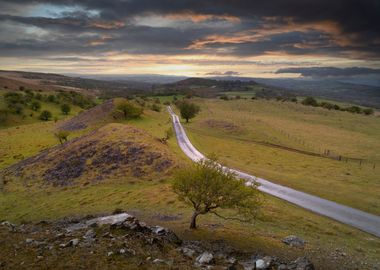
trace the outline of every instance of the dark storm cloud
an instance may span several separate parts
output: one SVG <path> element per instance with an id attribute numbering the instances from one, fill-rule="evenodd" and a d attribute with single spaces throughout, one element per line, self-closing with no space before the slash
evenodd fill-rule
<path id="1" fill-rule="evenodd" d="M 306 77 L 347 77 L 363 75 L 371 75 L 380 74 L 380 69 L 375 69 L 359 67 L 342 68 L 328 67 L 310 67 L 308 68 L 285 68 L 277 70 L 275 74 L 288 73 L 294 73 L 299 74 Z"/>
<path id="2" fill-rule="evenodd" d="M 127 1 L 121 0 L 108 1 L 104 0 L 37 0 L 33 1 L 19 0 L 0 0 L 0 34 L 2 25 L 6 23 L 37 27 L 50 32 L 54 38 L 47 36 L 34 37 L 28 32 L 26 37 L 21 35 L 16 42 L 8 42 L 3 37 L 0 42 L 1 55 L 15 54 L 24 55 L 58 53 L 92 53 L 111 51 L 141 54 L 190 54 L 195 53 L 229 54 L 243 56 L 264 54 L 268 52 L 281 52 L 289 54 L 313 54 L 345 56 L 356 58 L 380 58 L 380 0 L 312 0 L 280 0 L 262 1 L 240 0 L 211 0 L 207 1 L 195 0 L 131 0 Z M 284 28 L 284 33 L 269 34 L 264 38 L 256 40 L 229 41 L 222 38 L 197 48 L 191 45 L 212 35 L 231 35 L 254 28 Z M 175 18 L 195 18 L 188 25 L 159 27 L 152 25 L 148 27 L 134 24 L 134 16 L 149 16 L 157 15 Z M 58 17 L 27 16 L 22 13 L 39 4 L 48 4 L 60 7 L 81 7 L 81 9 L 70 11 L 61 11 Z M 214 23 L 209 27 L 199 24 L 202 19 Z M 230 25 L 218 24 L 222 20 L 232 21 Z M 12 14 L 1 14 L 2 10 L 13 12 Z"/>

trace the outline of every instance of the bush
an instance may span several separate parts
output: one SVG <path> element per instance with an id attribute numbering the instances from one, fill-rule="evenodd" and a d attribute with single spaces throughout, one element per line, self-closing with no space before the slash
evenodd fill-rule
<path id="1" fill-rule="evenodd" d="M 143 109 L 132 104 L 132 103 L 125 100 L 117 105 L 117 110 L 123 113 L 123 115 L 125 119 L 136 118 L 140 117 L 143 112 Z"/>
<path id="2" fill-rule="evenodd" d="M 33 101 L 35 102 L 32 102 L 31 107 L 32 110 L 34 111 L 38 111 L 41 107 L 41 103 L 37 101 Z"/>
<path id="3" fill-rule="evenodd" d="M 229 99 L 227 95 L 224 95 L 220 96 L 220 99 L 228 101 Z"/>
<path id="4" fill-rule="evenodd" d="M 362 111 L 362 109 L 360 107 L 356 106 L 352 106 L 345 109 L 345 110 L 352 113 L 356 113 L 360 114 Z"/>
<path id="5" fill-rule="evenodd" d="M 7 109 L 0 109 L 0 123 L 5 123 L 7 120 L 9 112 Z"/>
<path id="6" fill-rule="evenodd" d="M 334 109 L 334 104 L 332 104 L 327 102 L 323 102 L 319 105 L 322 107 L 330 110 L 333 109 Z"/>
<path id="7" fill-rule="evenodd" d="M 25 102 L 23 95 L 18 93 L 12 92 L 8 92 L 4 94 L 5 103 L 6 102 L 8 106 L 10 106 L 9 105 L 18 103 L 20 104 L 24 104 Z"/>
<path id="8" fill-rule="evenodd" d="M 64 104 L 62 105 L 61 106 L 61 110 L 63 114 L 68 115 L 70 113 L 71 109 L 71 108 L 68 104 Z"/>
<path id="9" fill-rule="evenodd" d="M 48 95 L 47 97 L 47 101 L 50 102 L 54 103 L 55 101 L 56 103 L 56 96 L 54 95 Z"/>
<path id="10" fill-rule="evenodd" d="M 47 121 L 52 117 L 52 113 L 50 111 L 46 110 L 45 110 L 43 111 L 42 111 L 39 117 L 40 120 Z"/>
<path id="11" fill-rule="evenodd" d="M 336 110 L 340 110 L 341 109 L 339 105 L 335 104 L 334 103 L 333 109 Z"/>
<path id="12" fill-rule="evenodd" d="M 169 105 L 171 104 L 170 101 L 165 101 L 163 104 L 168 106 Z"/>
<path id="13" fill-rule="evenodd" d="M 153 103 L 155 104 L 152 104 L 151 108 L 153 111 L 160 112 L 161 110 L 161 106 L 157 105 L 159 104 Z"/>
<path id="14" fill-rule="evenodd" d="M 373 115 L 374 114 L 374 110 L 370 108 L 365 108 L 367 109 L 363 109 L 363 113 L 366 115 Z"/>
<path id="15" fill-rule="evenodd" d="M 318 106 L 318 104 L 316 100 L 312 97 L 306 97 L 302 102 L 303 105 L 310 106 L 314 106 L 314 107 Z"/>

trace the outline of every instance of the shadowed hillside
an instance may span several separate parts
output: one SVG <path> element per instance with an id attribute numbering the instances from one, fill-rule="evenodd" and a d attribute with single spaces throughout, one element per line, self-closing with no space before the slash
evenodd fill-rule
<path id="1" fill-rule="evenodd" d="M 149 176 L 150 179 L 159 179 L 166 176 L 166 172 L 174 166 L 175 162 L 167 147 L 142 131 L 133 127 L 120 124 L 109 124 L 99 129 L 94 131 L 89 134 L 52 148 L 47 150 L 36 156 L 27 159 L 16 164 L 5 170 L 6 176 L 14 176 L 18 178 L 22 178 L 27 186 L 37 184 L 60 186 L 74 185 L 80 183 L 84 184 L 128 176 L 144 179 L 144 176 Z M 5 181 L 10 179 L 7 177 Z"/>

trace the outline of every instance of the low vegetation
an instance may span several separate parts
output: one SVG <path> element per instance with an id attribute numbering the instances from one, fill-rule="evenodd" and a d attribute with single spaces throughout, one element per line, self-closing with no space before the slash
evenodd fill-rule
<path id="1" fill-rule="evenodd" d="M 345 111 L 353 113 L 368 115 L 373 115 L 375 111 L 371 108 L 366 108 L 362 109 L 361 107 L 357 106 L 342 107 L 336 104 L 324 101 L 319 103 L 318 102 L 315 98 L 311 97 L 306 97 L 302 102 L 303 105 L 317 107 L 321 107 L 330 110 L 336 110 Z"/>

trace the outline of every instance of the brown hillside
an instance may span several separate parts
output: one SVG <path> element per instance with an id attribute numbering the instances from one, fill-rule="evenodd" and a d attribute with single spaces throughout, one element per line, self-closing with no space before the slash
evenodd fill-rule
<path id="1" fill-rule="evenodd" d="M 36 156 L 27 159 L 16 164 L 4 170 L 5 181 L 9 181 L 14 177 L 23 179 L 25 185 L 41 184 L 45 185 L 62 186 L 78 184 L 85 184 L 102 181 L 109 179 L 121 179 L 126 178 L 159 179 L 165 176 L 170 169 L 175 165 L 174 159 L 167 147 L 154 138 L 142 131 L 127 125 L 113 123 L 105 126 L 88 134 L 47 150 Z"/>

